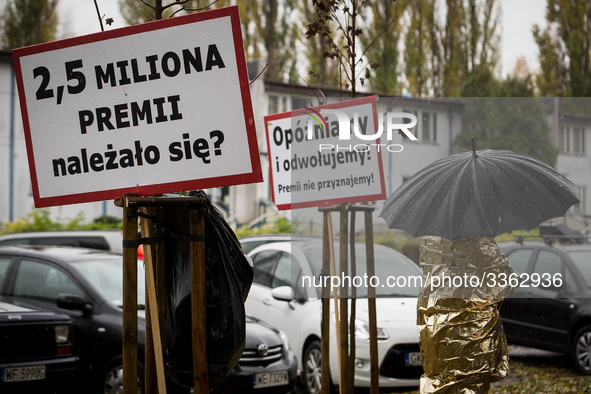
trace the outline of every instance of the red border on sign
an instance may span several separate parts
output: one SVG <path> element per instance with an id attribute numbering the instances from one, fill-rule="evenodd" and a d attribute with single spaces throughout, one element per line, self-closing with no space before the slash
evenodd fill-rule
<path id="1" fill-rule="evenodd" d="M 335 205 L 342 203 L 354 203 L 381 200 L 386 200 L 386 196 L 384 175 L 383 168 L 382 155 L 378 154 L 379 178 L 382 193 L 376 194 L 328 199 L 307 201 L 303 202 L 287 204 L 278 204 L 276 205 L 279 210 L 283 210 Z M 313 107 L 314 110 L 329 109 L 336 109 L 353 106 L 368 104 L 372 104 L 374 121 L 374 125 L 378 125 L 376 100 L 377 96 L 367 96 L 369 97 L 357 98 L 340 102 Z M 268 121 L 294 117 L 303 114 L 306 108 L 269 115 L 264 117 L 265 125 L 265 134 L 270 158 L 272 157 L 271 150 L 271 146 L 269 138 Z M 269 166 L 271 195 L 272 201 L 275 202 L 274 183 L 272 165 Z M 376 141 L 379 145 L 379 137 Z"/>
<path id="2" fill-rule="evenodd" d="M 250 92 L 248 75 L 240 22 L 238 6 L 230 6 L 223 8 L 155 21 L 83 36 L 77 37 L 15 49 L 12 51 L 16 80 L 18 88 L 30 172 L 34 199 L 36 207 L 44 207 L 98 201 L 117 198 L 126 193 L 136 193 L 140 196 L 207 188 L 259 182 L 263 180 Z M 241 174 L 167 183 L 162 183 L 143 186 L 131 186 L 125 188 L 40 198 L 39 189 L 33 153 L 33 148 L 20 61 L 21 57 L 117 38 L 203 21 L 219 18 L 230 16 L 238 73 L 239 83 L 244 113 L 244 117 L 252 172 Z"/>

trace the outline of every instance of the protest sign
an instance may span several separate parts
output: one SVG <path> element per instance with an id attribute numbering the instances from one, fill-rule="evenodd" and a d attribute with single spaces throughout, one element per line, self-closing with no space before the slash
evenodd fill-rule
<path id="1" fill-rule="evenodd" d="M 378 122 L 375 96 L 341 102 L 265 116 L 266 135 L 268 147 L 272 198 L 279 209 L 287 209 L 331 205 L 343 202 L 352 203 L 386 199 L 380 144 L 377 134 Z"/>
<path id="2" fill-rule="evenodd" d="M 23 119 L 35 204 L 39 207 L 111 199 L 128 192 L 146 195 L 262 181 L 262 177 L 238 10 L 237 6 L 197 13 L 14 50 L 13 56 Z"/>

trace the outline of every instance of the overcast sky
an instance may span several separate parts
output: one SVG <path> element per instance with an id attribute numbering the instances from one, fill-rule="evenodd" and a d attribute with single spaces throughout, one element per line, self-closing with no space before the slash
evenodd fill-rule
<path id="1" fill-rule="evenodd" d="M 520 56 L 525 55 L 530 71 L 535 71 L 538 66 L 537 59 L 537 49 L 532 36 L 531 29 L 534 24 L 545 26 L 545 14 L 546 0 L 499 0 L 502 8 L 502 65 L 503 73 L 512 72 L 516 59 Z M 93 0 L 60 0 L 60 18 L 68 28 L 70 36 L 75 36 L 100 32 L 100 26 Z M 111 27 L 105 25 L 105 30 L 126 26 L 119 14 L 118 0 L 97 0 L 101 14 L 115 19 Z"/>

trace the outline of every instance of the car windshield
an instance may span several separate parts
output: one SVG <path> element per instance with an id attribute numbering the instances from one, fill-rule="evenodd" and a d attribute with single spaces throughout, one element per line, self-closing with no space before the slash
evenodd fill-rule
<path id="1" fill-rule="evenodd" d="M 375 272 L 375 279 L 371 282 L 367 274 L 365 244 L 357 244 L 355 250 L 356 269 L 354 275 L 349 270 L 349 276 L 351 280 L 351 288 L 355 288 L 357 297 L 362 298 L 367 297 L 368 289 L 367 283 L 376 288 L 376 297 L 417 297 L 419 292 L 422 273 L 420 268 L 411 260 L 390 248 L 380 245 L 375 245 L 374 250 Z M 320 276 L 322 268 L 322 249 L 317 242 L 303 245 L 302 249 L 311 263 L 311 268 L 315 277 L 316 282 L 312 282 L 313 286 L 317 288 L 319 297 L 321 293 Z M 339 248 L 335 243 L 335 263 L 338 271 L 339 267 Z M 334 285 L 337 279 L 332 279 Z"/>
<path id="2" fill-rule="evenodd" d="M 107 300 L 114 305 L 118 307 L 123 307 L 123 284 L 122 261 L 122 257 L 115 257 L 111 258 L 97 259 L 77 261 L 71 263 L 80 274 L 95 287 L 98 292 Z M 137 282 L 138 290 L 138 307 L 145 307 L 145 277 L 143 260 L 138 261 L 138 278 Z"/>
<path id="3" fill-rule="evenodd" d="M 584 250 L 574 250 L 567 252 L 581 273 L 588 287 L 591 287 L 591 249 Z"/>

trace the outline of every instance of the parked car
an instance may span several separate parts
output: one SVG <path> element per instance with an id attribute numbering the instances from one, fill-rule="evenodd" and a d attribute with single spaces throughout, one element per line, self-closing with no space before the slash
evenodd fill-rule
<path id="1" fill-rule="evenodd" d="M 321 288 L 315 285 L 321 279 L 322 257 L 322 240 L 306 240 L 300 241 L 268 243 L 253 250 L 249 254 L 254 264 L 254 280 L 246 304 L 247 313 L 263 320 L 286 333 L 295 352 L 302 382 L 307 392 L 313 394 L 320 392 L 321 355 L 320 350 L 321 326 Z M 399 252 L 381 245 L 374 245 L 376 277 L 382 282 L 376 287 L 377 295 L 376 301 L 377 307 L 379 381 L 381 388 L 418 386 L 419 378 L 422 373 L 419 344 L 419 333 L 416 323 L 416 308 L 419 286 L 410 284 L 399 287 L 385 285 L 388 277 L 415 278 L 422 276 L 422 272 L 418 266 Z M 367 289 L 359 286 L 357 293 L 356 332 L 355 387 L 370 387 L 370 375 Z M 332 329 L 330 337 L 330 360 L 331 382 L 335 385 L 339 384 L 338 375 L 337 345 L 333 320 L 330 325 Z M 365 265 L 365 244 L 356 244 L 356 275 L 362 277 L 366 274 Z M 335 261 L 339 261 L 337 245 Z"/>
<path id="2" fill-rule="evenodd" d="M 83 381 L 92 381 L 98 393 L 115 393 L 122 388 L 122 271 L 122 256 L 89 249 L 53 246 L 23 246 L 19 247 L 0 247 L 0 293 L 12 303 L 23 303 L 69 315 L 76 340 L 76 354 L 80 356 Z M 288 348 L 285 335 L 256 319 L 248 319 L 246 327 L 246 349 L 243 356 L 228 378 L 226 388 L 240 387 L 241 391 L 249 387 L 261 394 L 290 392 L 295 381 L 296 371 L 295 355 Z M 139 357 L 138 368 L 139 391 L 143 393 L 143 357 L 145 350 L 145 312 L 143 308 L 145 304 L 144 273 L 143 262 L 138 261 L 138 353 Z M 262 360 L 252 353 L 257 351 L 259 346 L 266 345 L 270 352 L 281 346 L 281 352 L 278 360 L 276 354 L 269 354 Z M 179 392 L 185 392 L 179 387 L 170 387 Z M 252 380 L 256 377 L 256 387 Z"/>
<path id="3" fill-rule="evenodd" d="M 244 253 L 247 255 L 255 248 L 269 243 L 280 242 L 302 241 L 305 240 L 314 240 L 312 239 L 320 240 L 321 238 L 313 236 L 307 236 L 295 234 L 286 233 L 284 234 L 266 234 L 246 236 L 239 239 L 241 245 Z"/>
<path id="4" fill-rule="evenodd" d="M 122 304 L 123 297 L 122 257 L 115 254 L 80 248 L 31 246 L 29 247 L 0 247 L 0 294 L 11 303 L 26 303 L 40 309 L 53 311 L 70 317 L 76 343 L 74 354 L 80 358 L 82 382 L 90 382 L 99 393 L 112 393 L 122 385 Z M 143 262 L 138 261 L 138 305 L 139 309 L 138 336 L 138 353 L 140 357 L 138 368 L 141 389 L 143 378 L 144 331 L 144 313 L 141 309 L 145 303 Z"/>
<path id="5" fill-rule="evenodd" d="M 247 316 L 246 323 L 246 342 L 244 351 L 239 361 L 223 384 L 214 391 L 214 393 L 247 393 L 270 394 L 283 394 L 292 392 L 296 384 L 297 374 L 297 362 L 294 352 L 290 349 L 288 339 L 286 334 L 255 318 Z"/>
<path id="6" fill-rule="evenodd" d="M 81 231 L 60 231 L 38 232 L 24 232 L 7 234 L 0 237 L 0 246 L 36 245 L 50 246 L 66 246 L 77 247 L 101 250 L 119 254 L 123 254 L 123 235 L 121 231 L 114 230 L 96 231 Z M 144 254 L 143 245 L 138 245 L 138 258 L 144 259 Z"/>
<path id="7" fill-rule="evenodd" d="M 108 251 L 115 253 L 122 254 L 123 252 L 122 242 L 123 238 L 121 231 L 112 230 L 114 231 L 61 231 L 39 232 L 29 232 L 13 233 L 0 236 L 0 246 L 19 245 L 58 245 L 87 248 Z"/>
<path id="8" fill-rule="evenodd" d="M 0 392 L 38 393 L 47 390 L 56 390 L 60 391 L 70 387 L 79 367 L 79 359 L 73 355 L 73 338 L 69 316 L 42 311 L 8 303 L 0 297 Z"/>
<path id="9" fill-rule="evenodd" d="M 570 244 L 558 243 L 547 237 L 546 242 L 523 240 L 500 243 L 499 246 L 509 261 L 511 266 L 519 275 L 519 289 L 512 295 L 504 300 L 500 313 L 508 343 L 570 354 L 577 370 L 584 374 L 591 375 L 591 244 Z"/>

